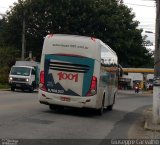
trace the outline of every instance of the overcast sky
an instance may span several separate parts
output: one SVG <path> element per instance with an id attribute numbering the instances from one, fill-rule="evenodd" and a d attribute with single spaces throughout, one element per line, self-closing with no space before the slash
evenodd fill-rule
<path id="1" fill-rule="evenodd" d="M 156 13 L 155 2 L 151 0 L 124 0 L 124 3 L 129 7 L 133 9 L 133 11 L 136 15 L 136 19 L 141 22 L 140 27 L 143 27 L 147 29 L 145 30 L 151 31 L 155 31 L 155 16 L 156 18 L 155 13 Z"/>
<path id="2" fill-rule="evenodd" d="M 156 6 L 154 1 L 152 0 L 123 0 L 126 5 L 130 8 L 132 8 L 133 13 L 135 13 L 136 17 L 135 19 L 139 21 L 140 23 L 139 27 L 144 29 L 144 31 L 152 31 L 153 33 L 151 34 L 143 32 L 142 34 L 144 35 L 148 35 L 148 39 L 154 43 L 155 41 L 155 26 L 156 10 Z M 154 48 L 154 46 L 150 48 L 153 50 Z"/>
<path id="3" fill-rule="evenodd" d="M 156 18 L 155 13 L 156 13 L 155 2 L 151 0 L 123 0 L 125 5 L 126 4 L 129 7 L 133 9 L 133 13 L 135 13 L 136 17 L 135 19 L 139 21 L 140 23 L 139 27 L 144 29 L 146 31 L 150 31 L 155 32 L 155 16 Z M 13 5 L 13 3 L 19 1 L 17 0 L 1 0 L 0 5 L 0 13 L 5 13 L 6 10 L 10 8 L 8 7 L 11 5 Z M 154 34 L 146 34 L 149 36 L 149 40 L 152 40 L 150 41 L 154 42 Z"/>
<path id="4" fill-rule="evenodd" d="M 0 13 L 5 13 L 7 9 L 8 9 L 11 4 L 12 6 L 14 2 L 18 2 L 18 0 L 0 0 Z"/>

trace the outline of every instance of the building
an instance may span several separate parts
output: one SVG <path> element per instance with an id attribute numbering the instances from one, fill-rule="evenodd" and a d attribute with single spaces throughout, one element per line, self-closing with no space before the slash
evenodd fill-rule
<path id="1" fill-rule="evenodd" d="M 120 79 L 119 77 L 119 89 L 134 89 L 135 84 L 139 83 L 140 88 L 145 89 L 152 89 L 153 87 L 154 69 L 142 68 L 122 68 L 123 70 L 123 75 Z"/>

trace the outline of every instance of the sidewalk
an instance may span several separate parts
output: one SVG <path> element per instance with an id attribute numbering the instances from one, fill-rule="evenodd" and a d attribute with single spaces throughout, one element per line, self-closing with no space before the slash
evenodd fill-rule
<path id="1" fill-rule="evenodd" d="M 157 125 L 152 123 L 152 108 L 148 108 L 144 110 L 142 114 L 142 117 L 138 118 L 137 119 L 134 123 L 130 129 L 128 133 L 128 138 L 131 139 L 159 139 L 160 137 L 160 124 Z"/>
<path id="2" fill-rule="evenodd" d="M 135 91 L 133 90 L 118 90 L 118 93 L 122 94 L 120 93 L 125 94 L 135 94 L 133 95 L 138 94 L 149 94 L 149 95 L 153 94 L 153 91 L 152 90 L 146 91 L 140 90 L 139 93 L 135 93 Z"/>

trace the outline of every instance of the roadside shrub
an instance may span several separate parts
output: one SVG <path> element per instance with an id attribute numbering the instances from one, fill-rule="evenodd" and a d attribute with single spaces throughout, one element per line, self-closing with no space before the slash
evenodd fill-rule
<path id="1" fill-rule="evenodd" d="M 0 75 L 1 73 L 0 78 L 0 84 L 8 84 L 8 78 L 10 69 L 11 68 L 7 66 L 5 67 L 0 68 Z"/>
<path id="2" fill-rule="evenodd" d="M 16 59 L 18 56 L 18 52 L 15 48 L 11 47 L 6 47 L 2 46 L 4 47 L 0 47 L 0 84 L 8 84 L 8 78 L 11 66 L 15 63 Z"/>
<path id="3" fill-rule="evenodd" d="M 15 48 L 9 47 L 0 47 L 0 66 L 3 67 L 9 66 L 9 67 L 13 65 L 15 63 L 16 59 L 18 56 L 18 52 Z"/>

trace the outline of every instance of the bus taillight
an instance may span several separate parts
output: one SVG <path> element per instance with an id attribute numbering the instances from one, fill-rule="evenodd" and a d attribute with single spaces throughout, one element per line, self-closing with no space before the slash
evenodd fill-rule
<path id="1" fill-rule="evenodd" d="M 40 74 L 40 83 L 43 84 L 44 84 L 44 71 L 41 71 Z"/>
<path id="2" fill-rule="evenodd" d="M 92 96 L 96 94 L 97 92 L 97 77 L 93 76 L 92 79 L 90 87 L 88 93 L 87 92 L 86 96 Z"/>
<path id="3" fill-rule="evenodd" d="M 44 91 L 48 91 L 47 90 L 45 86 L 44 71 L 41 71 L 40 74 L 40 89 Z"/>

